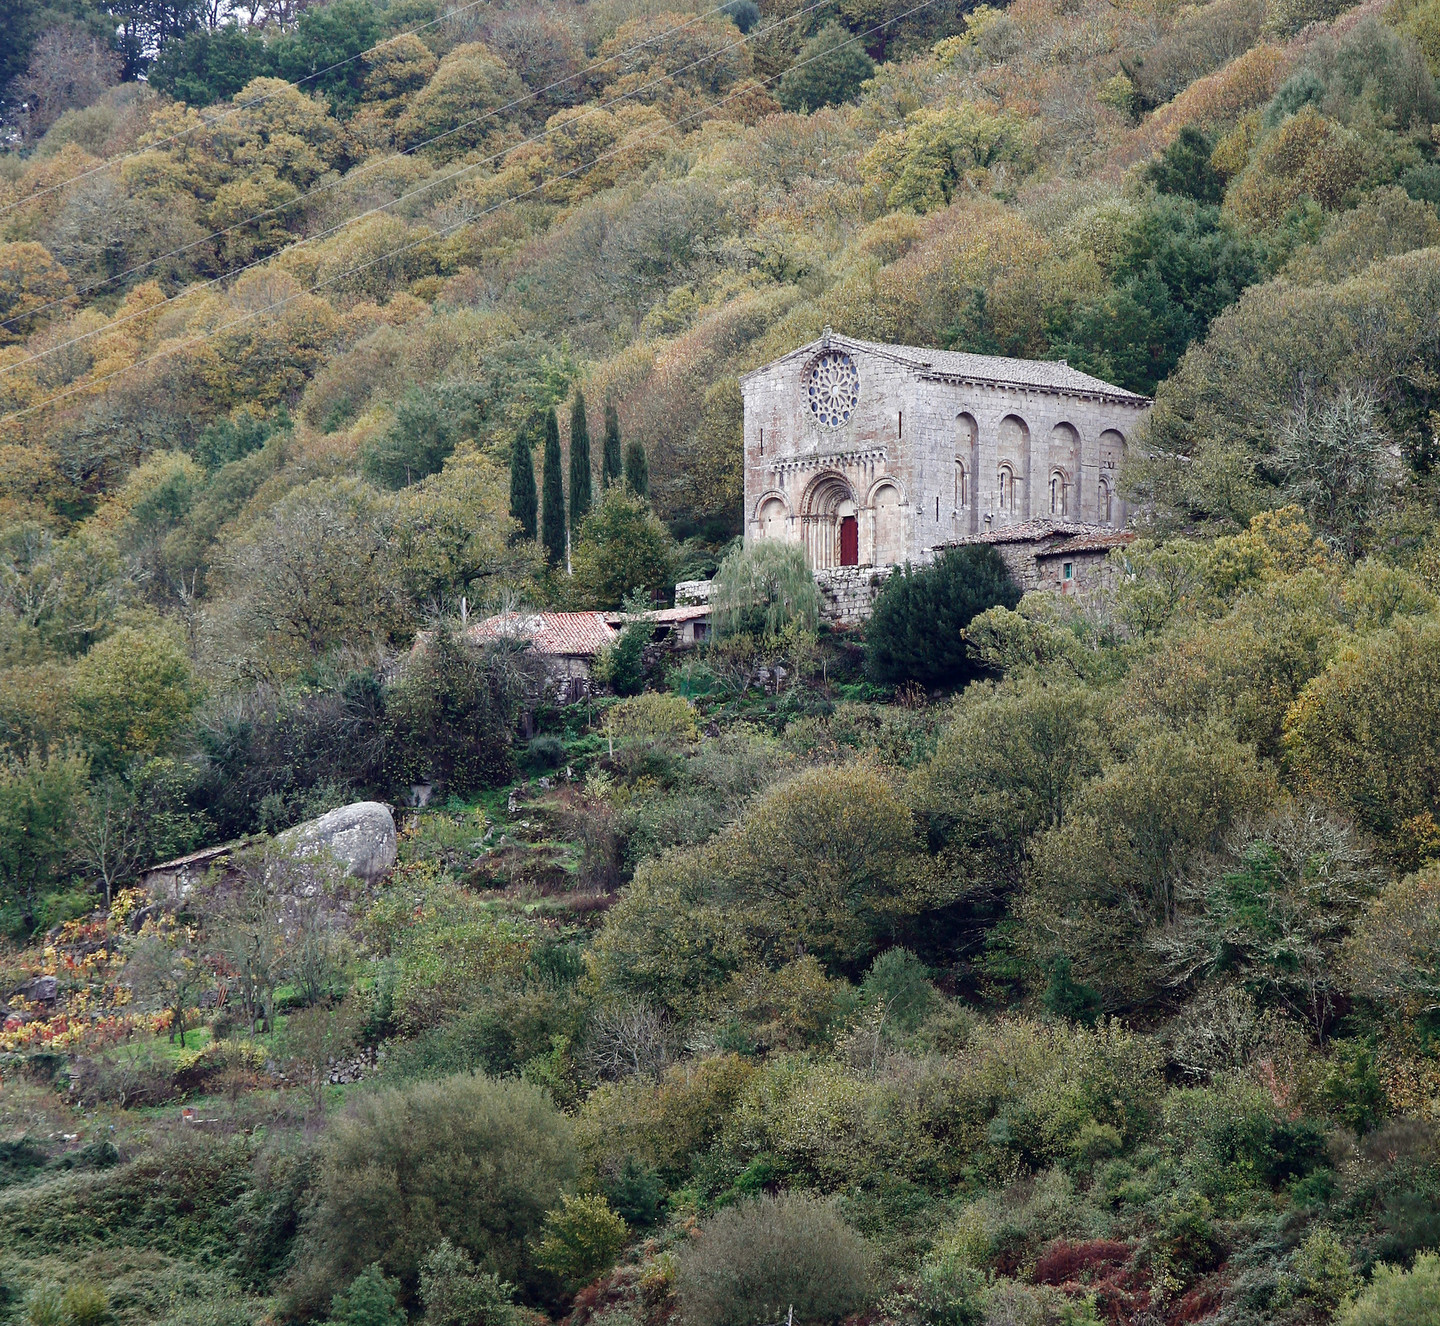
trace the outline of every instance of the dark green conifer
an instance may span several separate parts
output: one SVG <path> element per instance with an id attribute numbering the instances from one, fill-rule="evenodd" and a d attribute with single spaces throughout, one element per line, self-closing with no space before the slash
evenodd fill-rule
<path id="1" fill-rule="evenodd" d="M 545 439 L 542 480 L 541 540 L 545 549 L 547 558 L 552 566 L 563 565 L 566 556 L 567 538 L 565 524 L 565 506 L 562 475 L 562 461 L 557 417 L 552 407 L 547 413 L 545 425 Z"/>
<path id="2" fill-rule="evenodd" d="M 571 411 L 569 513 L 572 530 L 576 530 L 592 506 L 592 477 L 586 404 L 582 392 L 577 389 Z"/>
<path id="3" fill-rule="evenodd" d="M 607 402 L 605 413 L 605 426 L 602 465 L 602 487 L 607 488 L 623 478 L 623 463 L 618 413 L 613 402 Z"/>
<path id="4" fill-rule="evenodd" d="M 520 524 L 520 537 L 534 541 L 537 535 L 537 497 L 531 452 L 532 430 L 526 427 L 515 439 L 512 450 L 510 477 L 510 515 Z"/>
<path id="5" fill-rule="evenodd" d="M 637 439 L 627 445 L 625 449 L 625 481 L 630 490 L 642 498 L 648 498 L 649 490 L 648 460 L 643 446 Z"/>

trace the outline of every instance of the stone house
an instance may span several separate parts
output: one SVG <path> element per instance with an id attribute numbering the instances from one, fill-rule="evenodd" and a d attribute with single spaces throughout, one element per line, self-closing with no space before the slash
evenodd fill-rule
<path id="1" fill-rule="evenodd" d="M 548 678 L 563 690 L 569 688 L 567 683 L 588 681 L 596 656 L 619 636 L 602 612 L 510 612 L 489 617 L 469 627 L 466 634 L 475 644 L 504 640 L 527 642 L 530 651 L 543 660 Z"/>
<path id="2" fill-rule="evenodd" d="M 1031 361 L 865 342 L 827 331 L 822 337 L 744 376 L 745 541 L 772 538 L 800 544 L 825 593 L 828 581 L 837 580 L 835 597 L 848 603 L 857 596 L 848 580 L 874 581 L 847 568 L 877 568 L 929 561 L 937 548 L 1043 519 L 1105 531 L 1124 528 L 1129 512 L 1115 485 L 1126 448 L 1152 401 L 1057 362 Z"/>
<path id="3" fill-rule="evenodd" d="M 937 545 L 935 550 L 981 543 L 993 546 L 1022 590 L 1051 589 L 1067 595 L 1096 586 L 1112 573 L 1109 557 L 1113 549 L 1126 546 L 1136 538 L 1132 531 L 1085 523 L 1038 519 L 1018 525 L 963 537 L 948 544 Z"/>

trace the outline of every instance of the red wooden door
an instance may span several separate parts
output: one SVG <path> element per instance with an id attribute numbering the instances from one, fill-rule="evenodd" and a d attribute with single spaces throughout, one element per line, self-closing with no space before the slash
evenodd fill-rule
<path id="1" fill-rule="evenodd" d="M 858 519 L 852 515 L 842 517 L 840 524 L 840 566 L 858 566 Z"/>

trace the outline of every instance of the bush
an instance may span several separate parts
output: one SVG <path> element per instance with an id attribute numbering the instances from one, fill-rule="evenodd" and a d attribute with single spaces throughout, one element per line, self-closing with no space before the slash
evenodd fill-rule
<path id="1" fill-rule="evenodd" d="M 403 677 L 390 694 L 386 708 L 393 777 L 402 784 L 431 783 L 460 795 L 504 784 L 515 774 L 509 732 L 520 680 L 516 651 L 507 647 L 482 649 L 440 622 L 410 662 Z"/>
<path id="2" fill-rule="evenodd" d="M 445 1238 L 423 1261 L 420 1276 L 420 1297 L 425 1304 L 425 1326 L 517 1326 L 526 1319 L 513 1303 L 514 1286 L 502 1281 L 492 1273 L 480 1271 L 469 1256 Z"/>
<path id="3" fill-rule="evenodd" d="M 1370 1285 L 1340 1311 L 1336 1318 L 1336 1326 L 1432 1326 L 1440 1317 L 1440 1254 L 1428 1252 L 1417 1255 L 1413 1268 L 1408 1273 L 1397 1267 L 1381 1263 L 1375 1268 Z"/>
<path id="4" fill-rule="evenodd" d="M 599 1194 L 580 1196 L 565 1194 L 560 1208 L 547 1214 L 545 1236 L 536 1253 L 536 1264 L 562 1278 L 571 1289 L 583 1287 L 610 1269 L 627 1241 L 629 1231 L 625 1221 L 610 1206 L 605 1196 Z"/>
<path id="5" fill-rule="evenodd" d="M 994 547 L 981 545 L 949 550 L 929 567 L 906 567 L 891 576 L 882 590 L 866 630 L 866 671 L 875 682 L 893 684 L 914 680 L 923 685 L 963 685 L 982 671 L 970 657 L 964 631 L 976 615 L 998 605 L 1014 610 L 1022 595 Z"/>
<path id="6" fill-rule="evenodd" d="M 842 1221 L 830 1205 L 806 1194 L 785 1193 L 762 1197 L 723 1210 L 702 1224 L 698 1238 L 677 1254 L 676 1287 L 685 1318 L 693 1326 L 752 1326 L 784 1320 L 790 1306 L 800 1322 L 834 1322 L 864 1308 L 872 1299 L 872 1250 L 865 1240 Z"/>
<path id="7" fill-rule="evenodd" d="M 684 741 L 696 741 L 700 736 L 693 705 L 681 696 L 651 692 L 622 702 L 609 711 L 607 722 L 608 729 L 616 737 L 657 738 L 673 738 Z"/>
<path id="8" fill-rule="evenodd" d="M 373 1093 L 361 1099 L 332 1125 L 323 1150 L 313 1201 L 301 1233 L 302 1269 L 295 1288 L 301 1303 L 316 1303 L 372 1262 L 400 1280 L 407 1299 L 414 1299 L 424 1256 L 444 1238 L 502 1276 L 524 1283 L 525 1248 L 577 1169 L 569 1124 L 542 1090 L 523 1081 L 461 1076 Z"/>
<path id="9" fill-rule="evenodd" d="M 384 1275 L 379 1266 L 373 1264 L 358 1275 L 345 1290 L 333 1296 L 328 1326 L 406 1326 L 407 1317 L 398 1300 L 399 1283 Z"/>

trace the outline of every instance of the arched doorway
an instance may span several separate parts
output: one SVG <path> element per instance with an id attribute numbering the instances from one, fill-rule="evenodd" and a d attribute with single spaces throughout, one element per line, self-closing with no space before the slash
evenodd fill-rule
<path id="1" fill-rule="evenodd" d="M 802 535 L 808 564 L 814 569 L 823 569 L 839 565 L 858 565 L 858 525 L 856 505 L 850 485 L 841 475 L 833 473 L 820 474 L 807 488 L 801 504 Z"/>

